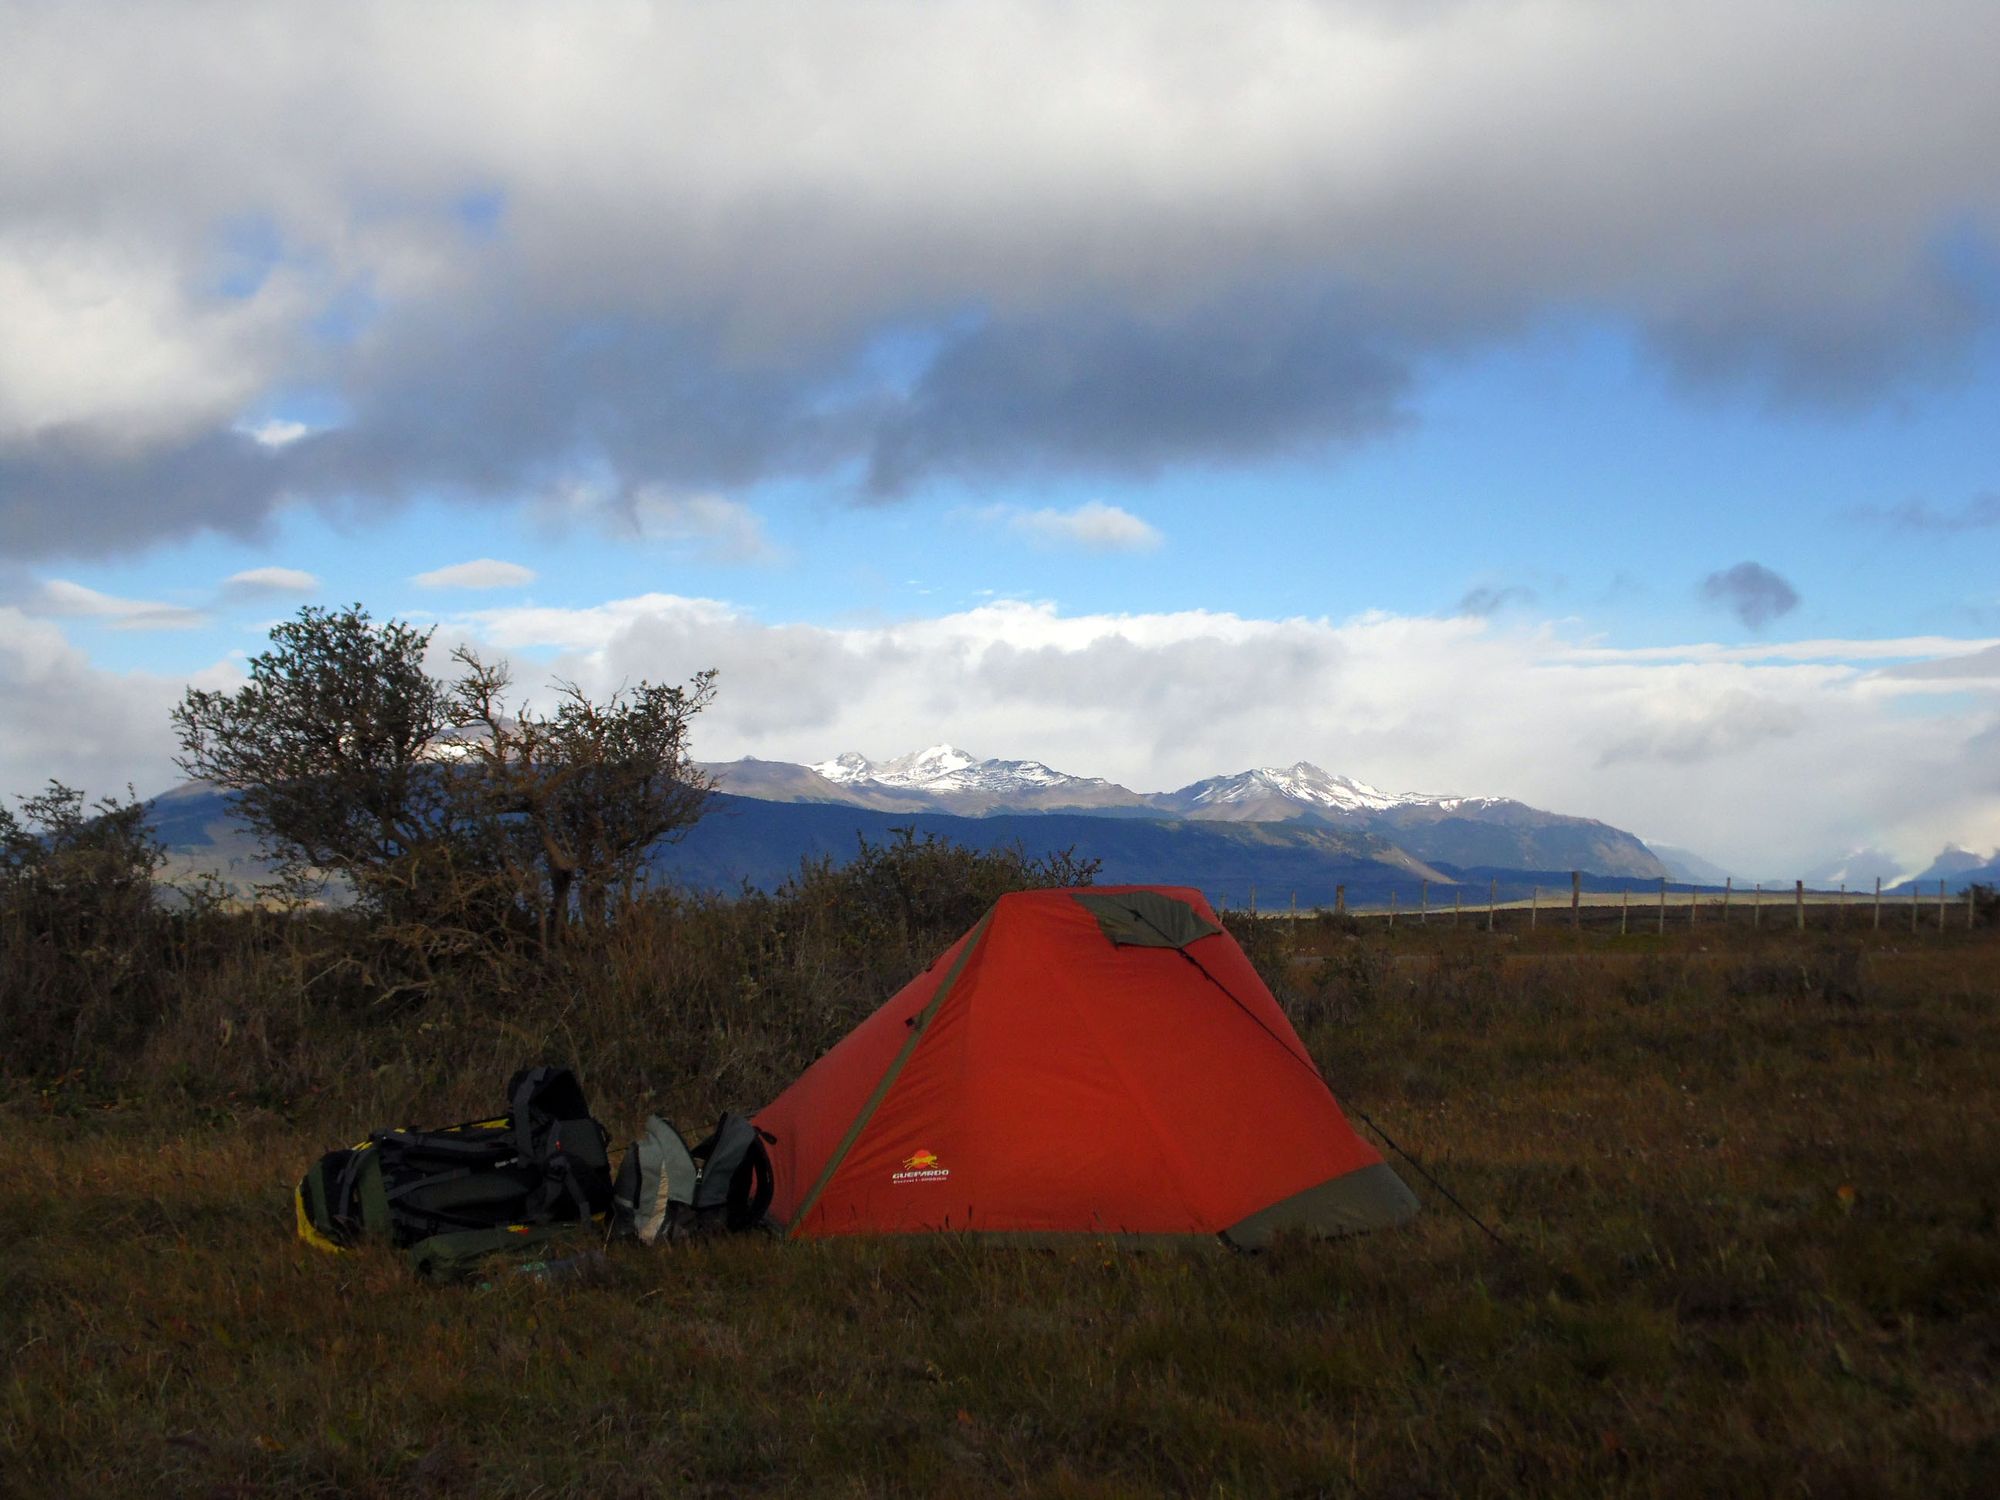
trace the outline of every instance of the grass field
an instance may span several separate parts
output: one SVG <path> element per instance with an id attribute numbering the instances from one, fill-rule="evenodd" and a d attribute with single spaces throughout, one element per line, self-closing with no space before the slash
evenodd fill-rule
<path id="1" fill-rule="evenodd" d="M 651 1252 L 615 1246 L 595 1282 L 431 1289 L 386 1253 L 334 1260 L 291 1239 L 289 1185 L 316 1153 L 372 1124 L 307 1100 L 210 1108 L 21 1085 L 5 1105 L 0 1172 L 0 1492 L 25 1495 L 1197 1494 L 1918 1496 L 2000 1494 L 2000 934 L 1901 934 L 1460 935 L 1437 927 L 1351 932 L 1327 922 L 1245 934 L 1339 1093 L 1414 1150 L 1506 1239 L 1497 1247 L 1409 1173 L 1427 1208 L 1411 1227 L 1340 1244 L 1291 1244 L 1265 1255 L 1002 1250 L 960 1240 L 792 1244 L 749 1238 Z M 600 1114 L 622 1134 L 640 1112 L 599 1096 Z"/>

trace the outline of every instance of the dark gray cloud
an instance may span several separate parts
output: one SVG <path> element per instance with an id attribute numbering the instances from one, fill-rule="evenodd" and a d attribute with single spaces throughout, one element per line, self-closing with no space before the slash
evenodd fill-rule
<path id="1" fill-rule="evenodd" d="M 1878 400 L 1944 371 L 1992 321 L 2000 97 L 1986 78 L 1987 0 L 1936 0 L 1917 27 L 1889 7 L 1825 17 L 1805 0 L 1743 0 L 1724 27 L 1692 27 L 1671 0 L 1617 6 L 1245 2 L 1223 27 L 1196 0 L 1158 0 L 1139 23 L 1115 0 L 982 8 L 748 0 L 727 6 L 404 6 L 377 0 L 268 15 L 80 0 L 53 7 L 0 0 L 0 140 L 0 441 L 0 548 L 19 556 L 111 551 L 205 528 L 251 533 L 281 499 L 387 504 L 418 490 L 509 499 L 587 467 L 624 493 L 820 476 L 882 501 L 934 484 L 1240 462 L 1379 436 L 1412 406 L 1413 370 L 1580 306 L 1633 329 L 1688 383 L 1837 407 Z M 259 443 L 235 428 L 298 415 L 285 394 L 315 393 L 344 415 L 333 431 Z"/>
<path id="2" fill-rule="evenodd" d="M 56 434 L 0 457 L 0 546 L 23 553 L 127 550 L 202 527 L 249 535 L 281 499 L 388 504 L 419 491 L 506 498 L 551 486 L 576 469 L 609 468 L 614 491 L 629 496 L 651 484 L 722 489 L 781 475 L 861 475 L 859 494 L 874 500 L 899 498 L 938 478 L 986 480 L 1069 473 L 1150 474 L 1174 462 L 1240 459 L 1381 433 L 1397 423 L 1408 370 L 1341 323 L 1320 298 L 1259 293 L 1231 299 L 1161 327 L 1099 314 L 960 328 L 908 387 L 852 378 L 862 354 L 850 341 L 806 349 L 787 364 L 733 362 L 714 336 L 637 320 L 612 328 L 534 325 L 519 317 L 434 314 L 406 321 L 371 351 L 344 392 L 344 423 L 273 447 L 232 429 L 134 455 Z"/>
<path id="3" fill-rule="evenodd" d="M 829 414 L 817 402 L 830 370 L 732 372 L 705 339 L 642 322 L 610 330 L 533 322 L 505 308 L 457 308 L 405 320 L 358 361 L 341 390 L 342 423 L 272 447 L 231 428 L 137 451 L 91 443 L 81 432 L 61 431 L 0 452 L 0 549 L 21 553 L 125 551 L 199 529 L 254 535 L 280 500 L 363 505 L 394 503 L 422 490 L 473 498 L 511 498 L 540 489 L 581 465 L 607 465 L 633 489 L 650 475 L 689 485 L 735 485 L 776 473 L 821 472 L 862 446 L 853 409 Z"/>
<path id="4" fill-rule="evenodd" d="M 987 324 L 948 343 L 904 398 L 885 410 L 870 435 L 866 490 L 876 498 L 900 497 L 935 475 L 979 479 L 1074 470 L 1149 473 L 1175 461 L 1223 461 L 1279 453 L 1306 444 L 1371 437 L 1394 427 L 1411 376 L 1402 361 L 1371 345 L 1326 297 L 1262 292 L 1231 298 L 1164 325 L 1084 308 L 1022 324 Z"/>
<path id="5" fill-rule="evenodd" d="M 1800 597 L 1794 588 L 1778 574 L 1754 561 L 1746 561 L 1710 574 L 1701 585 L 1701 596 L 1709 603 L 1727 609 L 1748 627 L 1759 628 L 1791 612 L 1800 602 Z"/>
<path id="6" fill-rule="evenodd" d="M 1747 390 L 1776 407 L 1845 413 L 1874 404 L 1887 392 L 1911 380 L 1950 378 L 1979 334 L 1993 323 L 1994 303 L 1979 279 L 1915 248 L 1906 267 L 1868 299 L 1816 278 L 1814 262 L 1827 252 L 1807 243 L 1780 275 L 1720 285 L 1689 296 L 1669 314 L 1644 321 L 1652 343 L 1682 386 L 1696 392 Z M 1799 276 L 1802 284 L 1786 285 L 1785 276 Z"/>
<path id="7" fill-rule="evenodd" d="M 1891 507 L 1857 507 L 1846 513 L 1851 520 L 1882 525 L 1904 532 L 1950 535 L 2000 528 L 2000 494 L 1990 493 L 1974 497 L 1955 509 L 1941 509 L 1922 499 L 1913 498 Z"/>
<path id="8" fill-rule="evenodd" d="M 224 430 L 137 452 L 107 449 L 63 433 L 46 434 L 11 450 L 0 446 L 0 549 L 22 555 L 61 553 L 104 554 L 138 549 L 161 539 L 207 529 L 248 537 L 262 529 L 272 507 L 288 493 L 303 454 L 264 449 L 244 435 Z"/>

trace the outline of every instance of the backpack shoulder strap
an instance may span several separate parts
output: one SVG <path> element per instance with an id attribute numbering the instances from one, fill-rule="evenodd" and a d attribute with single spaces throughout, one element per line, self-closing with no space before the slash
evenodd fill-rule
<path id="1" fill-rule="evenodd" d="M 723 1113 L 714 1132 L 691 1152 L 703 1167 L 694 1202 L 696 1211 L 722 1210 L 729 1230 L 747 1229 L 762 1221 L 773 1195 L 774 1184 L 772 1168 L 763 1133 L 745 1117 L 732 1113 Z"/>
<path id="2" fill-rule="evenodd" d="M 543 1065 L 516 1072 L 508 1089 L 513 1136 L 522 1163 L 543 1172 L 543 1181 L 529 1199 L 529 1215 L 536 1220 L 571 1217 L 586 1219 L 611 1207 L 612 1195 L 607 1133 L 589 1113 L 588 1102 L 574 1074 L 568 1069 Z"/>

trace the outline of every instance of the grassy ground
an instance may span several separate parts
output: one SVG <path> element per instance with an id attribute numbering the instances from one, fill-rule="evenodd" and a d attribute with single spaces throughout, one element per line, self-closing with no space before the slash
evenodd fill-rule
<path id="1" fill-rule="evenodd" d="M 333 1260 L 290 1238 L 289 1185 L 317 1152 L 373 1123 L 308 1103 L 218 1112 L 18 1090 L 0 1118 L 0 1491 L 24 1494 L 841 1494 L 1921 1495 L 2000 1494 L 2000 943 L 1995 933 L 1604 936 L 1347 932 L 1330 923 L 1247 935 L 1341 1096 L 1410 1146 L 1507 1238 L 1496 1247 L 1413 1176 L 1427 1211 L 1395 1233 L 1256 1256 L 1000 1250 L 960 1241 L 788 1244 L 757 1239 L 613 1254 L 599 1282 L 429 1289 L 387 1254 Z M 600 1114 L 624 1132 L 640 1109 L 600 1099 Z"/>

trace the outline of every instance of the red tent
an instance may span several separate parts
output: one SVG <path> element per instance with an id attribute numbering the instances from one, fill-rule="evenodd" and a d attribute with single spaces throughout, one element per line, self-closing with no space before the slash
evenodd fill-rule
<path id="1" fill-rule="evenodd" d="M 1417 1202 L 1376 1151 L 1353 1131 L 1277 1002 L 1197 890 L 1128 886 L 1008 894 L 936 962 L 831 1049 L 756 1118 L 771 1136 L 776 1188 L 771 1216 L 795 1236 L 952 1230 L 1034 1237 L 1075 1232 L 1143 1236 L 1219 1236 L 1236 1245 L 1261 1245 L 1282 1227 L 1341 1234 L 1402 1221 Z"/>

